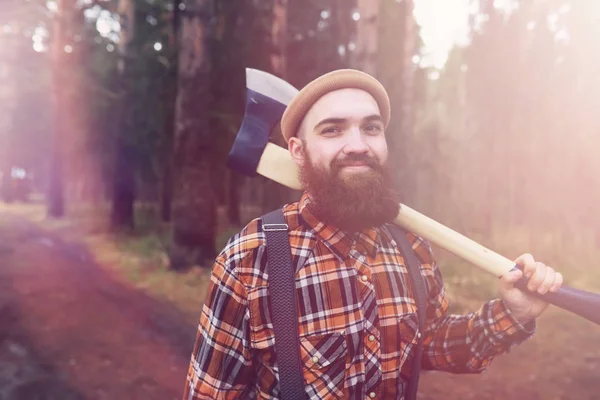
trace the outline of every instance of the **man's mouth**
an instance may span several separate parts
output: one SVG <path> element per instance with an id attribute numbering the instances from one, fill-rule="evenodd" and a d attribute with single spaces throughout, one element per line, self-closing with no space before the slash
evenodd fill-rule
<path id="1" fill-rule="evenodd" d="M 352 161 L 350 162 L 346 162 L 341 166 L 346 167 L 355 167 L 368 166 L 370 165 L 366 162 L 362 161 Z"/>
<path id="2" fill-rule="evenodd" d="M 342 170 L 354 172 L 354 171 L 359 172 L 369 171 L 374 169 L 371 163 L 367 160 L 347 160 L 339 165 L 340 170 Z"/>
<path id="3" fill-rule="evenodd" d="M 347 158 L 335 161 L 332 165 L 332 169 L 338 171 L 357 172 L 368 172 L 373 170 L 377 170 L 378 164 L 376 159 L 368 157 L 347 157 Z"/>
<path id="4" fill-rule="evenodd" d="M 341 167 L 344 169 L 349 169 L 353 170 L 355 169 L 360 170 L 367 169 L 371 169 L 371 168 L 368 164 L 364 163 L 352 163 L 350 164 L 346 164 Z"/>

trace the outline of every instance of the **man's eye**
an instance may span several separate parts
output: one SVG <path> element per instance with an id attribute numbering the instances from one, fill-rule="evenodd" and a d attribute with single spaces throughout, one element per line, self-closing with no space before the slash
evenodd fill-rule
<path id="1" fill-rule="evenodd" d="M 324 129 L 322 132 L 322 134 L 334 134 L 340 132 L 340 130 L 338 127 L 332 126 L 334 127 L 329 127 Z"/>
<path id="2" fill-rule="evenodd" d="M 377 124 L 370 124 L 365 127 L 365 128 L 366 131 L 371 132 L 378 132 L 382 130 L 382 128 Z"/>

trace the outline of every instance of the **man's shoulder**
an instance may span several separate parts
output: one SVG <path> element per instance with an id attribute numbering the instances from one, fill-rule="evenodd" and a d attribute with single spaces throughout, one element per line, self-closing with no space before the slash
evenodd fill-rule
<path id="1" fill-rule="evenodd" d="M 427 264 L 433 266 L 435 263 L 435 259 L 431 245 L 429 241 L 423 237 L 409 231 L 404 231 L 408 240 L 408 241 L 416 255 L 421 264 L 423 265 Z M 387 235 L 393 240 L 394 235 L 392 234 L 392 230 L 390 226 L 384 226 L 383 232 Z M 402 230 L 398 230 L 394 232 L 402 232 Z"/>
<path id="2" fill-rule="evenodd" d="M 266 235 L 263 229 L 262 216 L 252 220 L 237 233 L 229 238 L 219 257 L 230 260 L 240 260 L 259 251 L 262 251 L 266 243 Z M 290 231 L 296 228 L 297 223 L 298 207 L 297 203 L 290 203 L 282 207 L 282 211 L 284 215 Z"/>
<path id="3" fill-rule="evenodd" d="M 428 265 L 433 267 L 435 264 L 435 259 L 431 245 L 429 241 L 422 237 L 411 232 L 408 236 L 417 257 L 422 265 Z"/>
<path id="4" fill-rule="evenodd" d="M 226 244 L 221 252 L 220 257 L 224 257 L 228 259 L 242 258 L 249 253 L 256 250 L 265 244 L 265 235 L 262 229 L 262 221 L 260 216 L 251 221 L 238 232 L 229 238 Z"/>

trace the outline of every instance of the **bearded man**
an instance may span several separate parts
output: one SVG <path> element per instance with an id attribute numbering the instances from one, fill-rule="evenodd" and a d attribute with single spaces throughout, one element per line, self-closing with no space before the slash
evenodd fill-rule
<path id="1" fill-rule="evenodd" d="M 293 259 L 298 316 L 299 350 L 306 398 L 403 399 L 412 373 L 411 364 L 416 343 L 422 339 L 422 368 L 460 373 L 479 373 L 497 356 L 530 337 L 535 330 L 535 320 L 548 304 L 513 287 L 523 274 L 528 278 L 528 290 L 542 293 L 558 290 L 563 280 L 560 273 L 524 254 L 514 262 L 523 268 L 506 273 L 499 282 L 500 298 L 486 303 L 477 311 L 467 315 L 447 315 L 448 304 L 441 275 L 429 245 L 425 240 L 411 233 L 405 233 L 419 262 L 419 270 L 426 289 L 425 329 L 420 333 L 414 289 L 409 280 L 405 261 L 387 226 L 399 212 L 399 197 L 391 187 L 386 164 L 389 157 L 385 131 L 390 119 L 389 97 L 383 87 L 374 77 L 355 70 L 338 70 L 319 77 L 301 90 L 288 106 L 281 121 L 282 131 L 292 157 L 299 167 L 304 193 L 299 201 L 283 207 Z M 268 282 L 268 259 L 261 219 L 255 219 L 230 240 L 214 264 L 206 302 L 203 308 L 184 393 L 184 399 L 280 398 L 279 371 L 275 350 L 272 315 L 277 312 L 271 305 Z"/>

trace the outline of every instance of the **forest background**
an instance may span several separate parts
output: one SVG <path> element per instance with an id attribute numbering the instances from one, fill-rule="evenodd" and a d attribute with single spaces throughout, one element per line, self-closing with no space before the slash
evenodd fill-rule
<path id="1" fill-rule="evenodd" d="M 278 75 L 299 88 L 321 74 L 337 68 L 357 68 L 377 76 L 389 91 L 393 113 L 388 134 L 394 177 L 408 205 L 512 259 L 526 251 L 562 271 L 570 285 L 600 291 L 600 271 L 596 266 L 600 245 L 600 120 L 595 117 L 600 107 L 600 2 L 590 0 L 454 1 L 416 0 L 1 0 L 0 19 L 0 193 L 6 204 L 3 210 L 23 216 L 69 240 L 79 241 L 118 279 L 182 309 L 191 320 L 198 317 L 213 259 L 228 238 L 250 220 L 300 195 L 263 178 L 246 178 L 226 168 L 225 161 L 243 117 L 245 104 L 245 67 L 256 68 Z M 495 279 L 436 248 L 455 311 L 465 311 L 494 296 Z M 18 203 L 14 183 L 25 176 L 33 191 L 27 202 Z M 283 146 L 276 132 L 271 140 Z"/>

